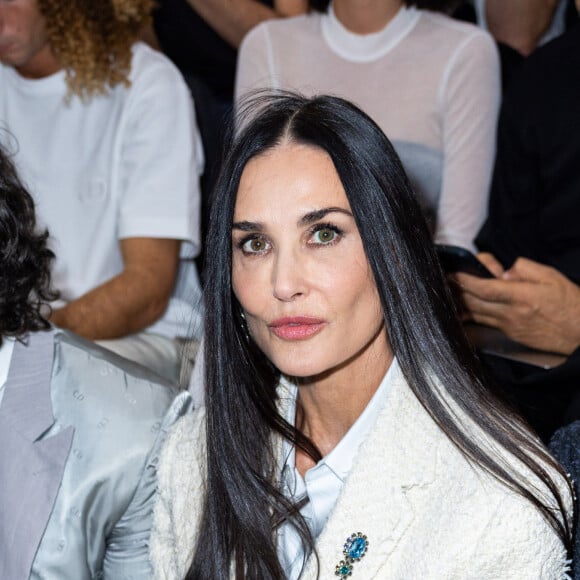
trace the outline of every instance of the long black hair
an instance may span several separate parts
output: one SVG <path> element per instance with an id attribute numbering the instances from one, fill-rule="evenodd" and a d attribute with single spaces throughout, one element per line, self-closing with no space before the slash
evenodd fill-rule
<path id="1" fill-rule="evenodd" d="M 420 9 L 450 13 L 460 2 L 460 0 L 404 0 L 404 4 L 408 6 L 415 6 Z M 332 0 L 309 0 L 309 9 L 320 12 L 326 12 Z"/>
<path id="2" fill-rule="evenodd" d="M 284 578 L 275 545 L 276 528 L 284 520 L 289 520 L 299 531 L 307 554 L 313 551 L 314 542 L 298 510 L 278 490 L 273 435 L 282 436 L 317 459 L 321 456 L 311 442 L 278 414 L 276 390 L 280 374 L 245 332 L 231 278 L 231 232 L 238 185 L 248 161 L 286 142 L 305 144 L 324 150 L 332 159 L 352 209 L 379 294 L 389 343 L 404 375 L 416 397 L 454 444 L 469 458 L 531 501 L 542 513 L 569 547 L 571 539 L 562 496 L 545 467 L 560 469 L 515 415 L 511 415 L 480 381 L 474 355 L 468 345 L 436 257 L 423 216 L 396 153 L 379 127 L 364 113 L 341 98 L 321 96 L 310 99 L 286 93 L 271 96 L 257 95 L 248 108 L 240 108 L 239 133 L 226 157 L 216 189 L 207 238 L 205 366 L 206 370 L 207 486 L 199 539 L 187 578 L 208 580 L 228 578 L 233 561 L 237 578 L 257 579 Z M 551 492 L 560 511 L 545 506 L 540 494 L 484 447 L 472 428 L 467 430 L 450 408 L 450 402 L 464 413 L 482 432 L 525 464 Z M 444 387 L 435 387 L 433 374 Z"/>
<path id="3" fill-rule="evenodd" d="M 34 203 L 31 196 L 23 186 L 7 153 L 0 148 L 0 345 L 3 337 L 11 337 L 20 338 L 32 331 L 47 329 L 51 326 L 41 313 L 42 305 L 55 299 L 57 294 L 50 289 L 50 269 L 54 254 L 47 246 L 48 232 L 37 230 Z"/>

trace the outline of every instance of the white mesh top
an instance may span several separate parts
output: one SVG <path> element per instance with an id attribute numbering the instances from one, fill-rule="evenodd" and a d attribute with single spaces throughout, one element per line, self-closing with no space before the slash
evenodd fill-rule
<path id="1" fill-rule="evenodd" d="M 307 95 L 334 94 L 354 102 L 373 118 L 392 141 L 416 190 L 438 242 L 456 244 L 473 249 L 473 240 L 485 217 L 495 146 L 495 131 L 500 98 L 499 60 L 494 42 L 488 34 L 474 26 L 453 20 L 441 14 L 403 7 L 381 32 L 367 35 L 354 34 L 345 28 L 336 17 L 331 6 L 327 14 L 313 13 L 293 18 L 267 21 L 251 31 L 243 42 L 239 54 L 236 99 L 257 88 L 292 89 Z"/>

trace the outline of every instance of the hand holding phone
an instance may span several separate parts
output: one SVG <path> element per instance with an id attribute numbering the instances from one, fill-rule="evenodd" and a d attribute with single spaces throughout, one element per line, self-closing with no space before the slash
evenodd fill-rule
<path id="1" fill-rule="evenodd" d="M 468 250 L 459 246 L 436 244 L 435 248 L 443 269 L 445 273 L 450 274 L 458 272 L 462 272 L 467 274 L 484 278 L 492 278 L 496 277 L 486 268 L 483 263 L 479 261 L 475 255 Z"/>

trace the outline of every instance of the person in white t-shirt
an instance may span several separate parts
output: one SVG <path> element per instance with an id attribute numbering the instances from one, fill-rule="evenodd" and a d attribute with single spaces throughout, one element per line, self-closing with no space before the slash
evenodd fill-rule
<path id="1" fill-rule="evenodd" d="M 0 4 L 0 123 L 5 129 L 0 138 L 14 154 L 19 172 L 35 198 L 41 223 L 49 228 L 56 257 L 52 275 L 62 300 L 53 304 L 52 323 L 102 343 L 122 355 L 142 363 L 174 382 L 179 378 L 181 337 L 197 338 L 200 332 L 201 305 L 199 284 L 193 260 L 200 248 L 198 179 L 203 167 L 203 158 L 190 95 L 176 68 L 162 55 L 135 41 L 150 12 L 151 0 L 104 1 L 71 5 L 63 0 L 16 0 Z"/>
<path id="2" fill-rule="evenodd" d="M 244 40 L 239 53 L 236 99 L 259 88 L 295 90 L 307 95 L 332 94 L 351 100 L 372 117 L 392 141 L 418 194 L 436 241 L 474 249 L 473 240 L 484 220 L 494 154 L 495 131 L 500 95 L 499 61 L 496 48 L 490 35 L 471 25 L 455 21 L 440 13 L 454 3 L 444 0 L 423 2 L 396 0 L 310 0 L 311 14 L 282 20 L 265 22 L 253 29 Z M 417 5 L 433 9 L 418 9 Z"/>

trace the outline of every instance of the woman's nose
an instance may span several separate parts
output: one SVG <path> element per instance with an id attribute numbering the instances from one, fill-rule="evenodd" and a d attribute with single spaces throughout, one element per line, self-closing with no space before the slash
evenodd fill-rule
<path id="1" fill-rule="evenodd" d="M 305 272 L 305 265 L 303 256 L 301 256 L 299 251 L 288 250 L 282 251 L 278 250 L 274 260 L 272 274 L 272 289 L 274 297 L 282 301 L 291 301 L 307 293 L 307 286 Z"/>

